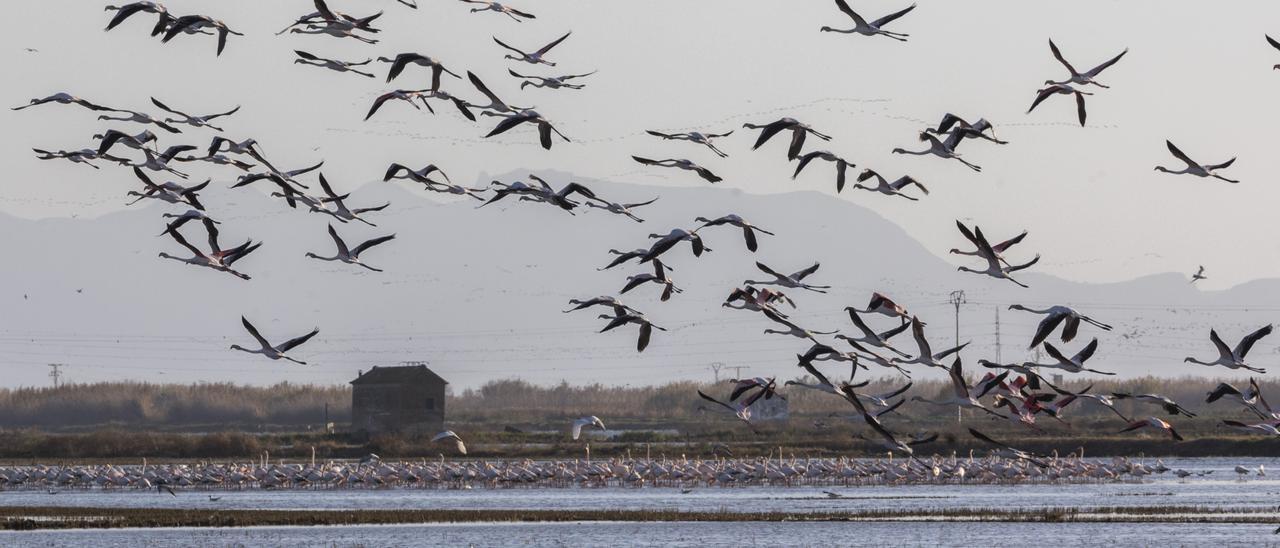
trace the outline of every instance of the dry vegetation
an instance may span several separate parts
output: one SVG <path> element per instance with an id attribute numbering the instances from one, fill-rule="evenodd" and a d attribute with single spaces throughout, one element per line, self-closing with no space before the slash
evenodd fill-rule
<path id="1" fill-rule="evenodd" d="M 253 457 L 267 450 L 275 457 L 308 458 L 314 446 L 319 458 L 351 458 L 372 451 L 390 457 L 435 457 L 441 450 L 420 437 L 380 436 L 367 440 L 342 434 L 350 413 L 350 387 L 283 384 L 259 388 L 226 384 L 170 385 L 137 383 L 108 383 L 39 389 L 0 390 L 0 458 L 127 458 L 144 456 L 193 459 Z M 698 389 L 723 397 L 730 391 L 730 384 L 679 382 L 650 387 L 540 386 L 517 380 L 502 380 L 449 396 L 447 426 L 463 435 L 475 456 L 531 457 L 576 455 L 582 444 L 570 441 L 564 432 L 570 419 L 588 414 L 600 415 L 612 429 L 629 430 L 611 440 L 593 440 L 593 452 L 604 455 L 643 451 L 649 446 L 695 454 L 708 453 L 713 443 L 730 443 L 740 455 L 786 450 L 806 454 L 879 453 L 878 447 L 853 437 L 865 429 L 848 404 L 827 394 L 801 389 L 786 389 L 791 415 L 789 422 L 762 423 L 757 435 L 718 409 L 707 409 L 694 393 Z M 1072 451 L 1082 446 L 1092 455 L 1136 454 L 1185 456 L 1274 454 L 1280 450 L 1280 440 L 1244 435 L 1220 427 L 1223 417 L 1249 421 L 1238 402 L 1204 403 L 1206 393 L 1220 381 L 1213 378 L 1147 378 L 1097 381 L 1092 392 L 1152 392 L 1168 395 L 1201 416 L 1169 418 L 1189 441 L 1177 444 L 1149 433 L 1118 434 L 1123 422 L 1093 401 L 1079 401 L 1066 411 L 1069 426 L 1043 416 L 1039 422 L 1047 432 L 1038 433 L 968 411 L 958 424 L 955 411 L 912 401 L 884 420 L 890 429 L 905 434 L 926 431 L 940 433 L 939 441 L 921 449 L 927 453 L 981 449 L 965 431 L 972 426 L 1035 451 Z M 939 398 L 950 386 L 939 381 L 921 381 L 905 395 Z M 1127 415 L 1165 416 L 1157 406 L 1119 401 L 1118 408 Z M 861 390 L 879 393 L 902 385 L 897 378 L 884 378 Z M 326 402 L 339 433 L 331 436 L 322 429 Z M 1070 389 L 1083 389 L 1082 383 L 1071 382 Z"/>

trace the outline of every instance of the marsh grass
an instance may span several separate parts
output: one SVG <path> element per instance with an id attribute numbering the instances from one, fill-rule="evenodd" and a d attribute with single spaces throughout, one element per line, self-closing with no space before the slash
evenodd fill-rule
<path id="1" fill-rule="evenodd" d="M 1107 523 L 1112 522 L 1163 523 L 1272 523 L 1276 520 L 1274 508 L 1234 508 L 1195 506 L 1125 506 L 1080 509 L 1067 507 L 1018 510 L 991 508 L 942 508 L 922 510 L 865 510 L 849 512 L 792 513 L 788 512 L 693 512 L 670 510 L 367 510 L 341 511 L 311 510 L 218 510 L 196 509 L 30 507 L 0 507 L 0 527 L 7 530 L 190 527 L 297 526 L 437 523 L 522 522 L 656 522 L 905 521 L 1063 522 Z"/>

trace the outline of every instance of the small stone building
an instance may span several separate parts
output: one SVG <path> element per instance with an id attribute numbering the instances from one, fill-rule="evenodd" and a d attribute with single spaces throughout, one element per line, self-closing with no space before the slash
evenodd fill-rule
<path id="1" fill-rule="evenodd" d="M 367 434 L 390 432 L 413 433 L 434 433 L 443 430 L 445 411 L 445 393 L 447 382 L 424 365 L 377 367 L 362 373 L 352 381 L 352 430 Z"/>

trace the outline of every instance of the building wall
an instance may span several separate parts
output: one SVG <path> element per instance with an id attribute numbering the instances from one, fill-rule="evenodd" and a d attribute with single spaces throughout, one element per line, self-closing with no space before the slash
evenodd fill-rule
<path id="1" fill-rule="evenodd" d="M 358 384 L 353 387 L 352 418 L 352 430 L 372 433 L 392 431 L 411 432 L 437 432 L 443 429 L 445 396 L 445 386 L 419 383 L 396 383 L 392 384 Z"/>

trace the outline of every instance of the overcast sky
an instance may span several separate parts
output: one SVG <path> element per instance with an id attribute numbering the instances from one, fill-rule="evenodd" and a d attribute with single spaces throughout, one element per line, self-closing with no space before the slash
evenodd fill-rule
<path id="1" fill-rule="evenodd" d="M 720 185 L 759 194 L 813 189 L 872 207 L 938 254 L 956 243 L 951 219 L 969 219 L 996 234 L 1031 229 L 1042 271 L 1073 281 L 1104 282 L 1207 266 L 1206 288 L 1224 288 L 1254 279 L 1280 277 L 1280 247 L 1271 230 L 1280 192 L 1272 179 L 1280 163 L 1274 152 L 1280 53 L 1266 44 L 1264 32 L 1280 33 L 1280 5 L 1270 2 L 1233 3 L 1228 17 L 1207 13 L 1205 3 L 1184 1 L 972 2 L 926 1 L 889 28 L 912 35 L 909 42 L 818 32 L 821 26 L 848 27 L 851 22 L 827 0 L 771 2 L 650 0 L 642 2 L 544 0 L 516 5 L 539 16 L 522 24 L 493 13 L 471 14 L 461 1 L 423 0 L 415 12 L 392 0 L 333 2 L 331 7 L 357 15 L 383 9 L 377 46 L 322 36 L 272 35 L 312 7 L 310 1 L 169 1 L 171 12 L 209 14 L 248 36 L 233 36 L 219 59 L 211 36 L 180 36 L 167 45 L 146 36 L 155 16 L 141 14 L 108 33 L 101 32 L 112 15 L 90 1 L 48 0 L 9 5 L 0 56 L 7 75 L 0 102 L 12 106 L 64 90 L 109 106 L 150 111 L 149 95 L 190 113 L 210 113 L 242 104 L 241 113 L 225 121 L 226 137 L 259 139 L 272 161 L 291 169 L 325 159 L 327 175 L 348 190 L 379 178 L 388 162 L 438 163 L 458 182 L 517 169 L 557 169 L 590 178 L 647 184 L 706 185 L 686 172 L 641 168 L 628 155 L 692 158 L 726 178 Z M 0 113 L 0 161 L 7 170 L 0 211 L 23 218 L 91 217 L 123 208 L 123 193 L 135 185 L 130 172 L 35 160 L 29 148 L 77 149 L 89 146 L 91 134 L 113 126 L 76 107 L 49 106 Z M 425 71 L 412 67 L 395 82 L 360 77 L 292 64 L 294 48 L 348 61 L 412 51 L 437 57 L 458 74 L 472 69 L 511 104 L 534 105 L 574 141 L 544 152 L 527 129 L 485 141 L 489 121 L 474 125 L 445 107 L 433 115 L 391 102 L 369 122 L 360 121 L 373 98 L 387 89 L 426 87 Z M 850 190 L 836 196 L 830 167 L 816 164 L 795 182 L 781 141 L 751 152 L 754 134 L 740 128 L 743 122 L 767 123 L 781 116 L 795 117 L 834 137 L 831 143 L 810 142 L 893 178 L 910 173 L 933 191 L 921 202 L 889 200 Z M 894 147 L 921 148 L 915 134 L 947 112 L 992 120 L 1006 147 L 970 140 L 959 149 L 982 173 L 942 159 L 889 154 Z M 1112 89 L 1091 89 L 1088 127 L 1078 127 L 1070 97 L 1052 97 L 1032 114 L 1024 114 L 1042 81 L 1066 76 L 1047 48 L 1050 36 L 1082 71 L 1129 47 L 1129 55 L 1098 78 Z M 1240 156 L 1227 174 L 1242 184 L 1157 173 L 1154 165 L 1179 165 L 1163 148 L 1166 137 L 1203 164 Z M 698 147 L 643 136 L 644 129 L 737 131 L 719 144 L 732 156 L 721 160 Z M 559 66 L 534 68 L 505 61 L 492 35 L 530 51 L 572 29 L 573 35 L 548 56 Z M 521 90 L 506 68 L 539 74 L 600 72 L 584 80 L 586 90 Z M 877 18 L 906 4 L 879 0 L 852 2 L 866 17 Z M 208 143 L 208 131 L 187 131 L 160 144 Z M 445 89 L 474 98 L 465 82 L 445 77 Z M 794 211 L 794 223 L 812 222 L 803 211 Z M 221 183 L 235 172 L 212 171 Z"/>

